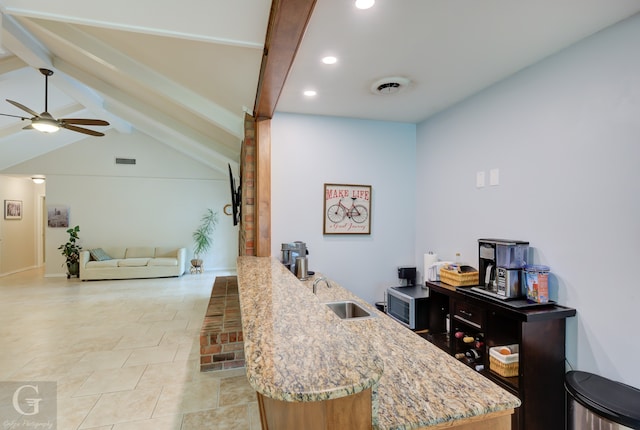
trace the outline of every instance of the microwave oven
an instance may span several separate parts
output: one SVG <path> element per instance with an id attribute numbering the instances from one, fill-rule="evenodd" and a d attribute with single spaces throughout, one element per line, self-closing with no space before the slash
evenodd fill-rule
<path id="1" fill-rule="evenodd" d="M 410 329 L 415 331 L 427 329 L 429 322 L 429 290 L 425 289 L 420 286 L 398 286 L 387 288 L 387 314 L 394 319 Z"/>

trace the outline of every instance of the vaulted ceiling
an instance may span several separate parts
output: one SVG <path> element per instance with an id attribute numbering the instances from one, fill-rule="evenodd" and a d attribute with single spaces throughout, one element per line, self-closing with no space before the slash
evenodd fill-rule
<path id="1" fill-rule="evenodd" d="M 243 135 L 244 110 L 252 113 L 270 7 L 270 2 L 256 0 L 233 2 L 218 0 L 209 1 L 155 2 L 146 0 L 101 2 L 68 1 L 52 2 L 9 0 L 0 2 L 3 15 L 1 39 L 4 55 L 0 62 L 0 113 L 31 116 L 3 100 L 14 100 L 38 112 L 44 111 L 45 81 L 37 68 L 45 68 L 55 71 L 49 79 L 49 112 L 55 117 L 101 118 L 111 123 L 109 128 L 85 127 L 109 133 L 127 133 L 137 130 L 223 171 L 229 161 L 236 164 Z M 89 136 L 64 129 L 49 135 L 21 128 L 30 122 L 2 115 L 0 124 L 0 169 Z"/>
<path id="2" fill-rule="evenodd" d="M 271 5 L 269 0 L 184 0 L 180 2 L 160 2 L 148 0 L 97 2 L 82 0 L 0 0 L 2 19 L 0 67 L 0 113 L 31 117 L 5 99 L 16 101 L 37 112 L 44 112 L 44 78 L 37 69 L 46 68 L 55 72 L 49 79 L 48 110 L 54 117 L 97 118 L 110 122 L 110 127 L 88 127 L 111 134 L 141 132 L 220 171 L 237 162 L 242 141 L 244 112 L 253 113 Z M 417 123 L 463 99 L 581 39 L 639 12 L 640 0 L 541 0 L 534 2 L 506 0 L 378 0 L 372 9 L 356 10 L 352 0 L 318 0 L 277 105 L 278 111 Z M 0 115 L 0 172 L 24 161 L 82 139 L 101 139 L 63 129 L 52 135 L 22 128 L 30 122 Z M 370 89 L 384 77 L 406 82 L 398 93 L 382 95 Z M 319 59 L 328 54 L 338 58 L 334 65 L 323 65 Z M 318 92 L 312 99 L 301 94 L 307 88 Z"/>

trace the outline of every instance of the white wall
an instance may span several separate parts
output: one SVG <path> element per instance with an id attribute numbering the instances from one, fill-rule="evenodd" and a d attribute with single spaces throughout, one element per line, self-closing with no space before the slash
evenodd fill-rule
<path id="1" fill-rule="evenodd" d="M 396 267 L 415 264 L 413 252 L 415 224 L 415 125 L 277 113 L 272 120 L 272 191 L 272 255 L 279 258 L 281 243 L 299 240 L 306 242 L 309 250 L 309 269 L 321 272 L 371 303 L 382 300 L 385 289 L 398 283 Z M 323 235 L 323 196 L 325 183 L 359 184 L 372 186 L 371 235 Z"/>
<path id="2" fill-rule="evenodd" d="M 12 173 L 45 174 L 47 205 L 64 205 L 70 207 L 70 226 L 79 225 L 81 242 L 84 248 L 107 246 L 182 246 L 189 248 L 188 256 L 192 256 L 192 235 L 206 209 L 211 208 L 219 213 L 219 223 L 213 237 L 215 247 L 203 258 L 205 270 L 234 268 L 237 254 L 237 227 L 233 226 L 231 218 L 223 214 L 223 208 L 230 200 L 228 177 L 224 174 L 211 169 L 140 133 L 122 134 L 112 132 L 101 138 L 88 138 L 6 170 Z M 69 238 L 65 228 L 46 228 L 46 276 L 63 275 L 66 270 L 63 266 L 64 259 L 57 248 Z M 136 158 L 136 165 L 115 165 L 115 157 Z"/>
<path id="3" fill-rule="evenodd" d="M 640 37 L 640 16 L 636 16 L 528 69 L 438 116 L 419 125 L 417 133 L 418 186 L 417 195 L 417 257 L 430 248 L 446 259 L 461 251 L 464 259 L 477 265 L 477 238 L 496 237 L 528 240 L 534 249 L 532 262 L 550 265 L 552 272 L 552 299 L 577 309 L 577 317 L 568 319 L 567 358 L 573 367 L 640 387 L 640 372 L 637 367 L 640 344 L 635 338 L 640 297 L 634 271 L 640 255 L 640 59 L 637 48 Z M 487 171 L 499 167 L 501 185 L 476 189 L 476 171 Z"/>

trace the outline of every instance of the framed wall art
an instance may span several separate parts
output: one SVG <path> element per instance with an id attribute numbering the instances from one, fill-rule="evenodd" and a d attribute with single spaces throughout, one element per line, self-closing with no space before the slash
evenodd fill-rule
<path id="1" fill-rule="evenodd" d="M 63 205 L 47 205 L 47 226 L 50 228 L 69 228 L 69 217 L 70 211 L 69 206 Z"/>
<path id="2" fill-rule="evenodd" d="M 324 184 L 324 200 L 323 233 L 328 235 L 331 234 L 371 234 L 371 203 L 372 191 L 370 185 L 334 184 Z"/>
<path id="3" fill-rule="evenodd" d="M 4 218 L 8 220 L 18 220 L 22 219 L 23 202 L 19 200 L 4 200 Z"/>

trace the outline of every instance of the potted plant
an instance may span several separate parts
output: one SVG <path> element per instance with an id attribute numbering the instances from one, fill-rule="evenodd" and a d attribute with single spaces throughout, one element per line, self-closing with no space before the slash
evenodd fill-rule
<path id="1" fill-rule="evenodd" d="M 200 226 L 194 231 L 192 235 L 194 242 L 194 257 L 191 261 L 192 271 L 198 272 L 202 273 L 203 261 L 200 257 L 210 249 L 213 244 L 212 236 L 218 221 L 218 213 L 213 211 L 212 209 L 207 209 L 205 213 L 202 217 Z"/>
<path id="2" fill-rule="evenodd" d="M 66 260 L 67 272 L 67 278 L 79 275 L 79 266 L 80 252 L 82 248 L 79 244 L 75 243 L 79 240 L 78 233 L 80 230 L 79 226 L 75 226 L 75 227 L 68 229 L 69 239 L 65 244 L 59 246 L 59 249 Z"/>

